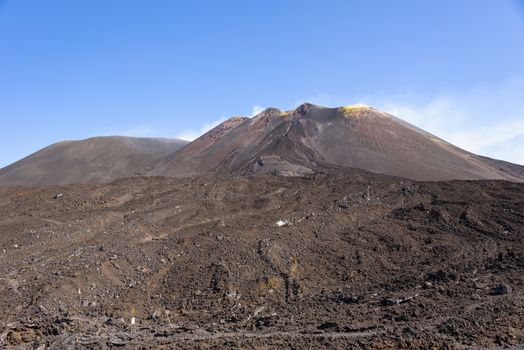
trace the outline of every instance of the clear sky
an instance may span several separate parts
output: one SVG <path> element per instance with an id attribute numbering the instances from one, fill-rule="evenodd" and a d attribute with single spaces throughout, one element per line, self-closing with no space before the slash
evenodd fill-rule
<path id="1" fill-rule="evenodd" d="M 440 0 L 426 1 L 404 0 L 322 0 L 205 1 L 145 0 L 0 0 L 0 167 L 49 144 L 66 139 L 79 139 L 99 135 L 121 134 L 134 136 L 195 137 L 218 121 L 234 115 L 249 115 L 263 107 L 292 108 L 304 101 L 330 106 L 365 103 L 393 113 L 468 150 L 524 164 L 524 0 Z"/>

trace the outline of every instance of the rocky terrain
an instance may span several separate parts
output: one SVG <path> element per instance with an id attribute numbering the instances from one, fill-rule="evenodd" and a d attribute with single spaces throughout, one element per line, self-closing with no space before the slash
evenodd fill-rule
<path id="1" fill-rule="evenodd" d="M 252 118 L 234 116 L 190 143 L 181 140 L 105 137 L 56 143 L 0 170 L 0 347 L 12 349 L 65 349 L 88 348 L 187 349 L 274 348 L 297 349 L 497 349 L 524 345 L 524 167 L 466 152 L 389 114 L 361 105 L 327 108 L 306 103 L 288 112 L 270 108 Z"/>
<path id="2" fill-rule="evenodd" d="M 107 184 L 36 187 L 0 187 L 0 347 L 27 349 L 102 348 L 228 349 L 233 348 L 336 349 L 491 349 L 514 346 L 524 342 L 524 184 L 504 181 L 468 181 L 418 182 L 355 170 L 333 171 L 294 177 L 259 175 L 255 177 L 205 176 L 196 178 L 138 177 L 120 179 Z"/>

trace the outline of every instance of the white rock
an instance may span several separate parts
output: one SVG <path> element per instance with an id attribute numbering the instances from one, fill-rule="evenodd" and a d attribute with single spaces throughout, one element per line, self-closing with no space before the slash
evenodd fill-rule
<path id="1" fill-rule="evenodd" d="M 291 225 L 291 222 L 287 220 L 280 220 L 278 221 L 274 224 L 278 227 L 286 226 Z"/>

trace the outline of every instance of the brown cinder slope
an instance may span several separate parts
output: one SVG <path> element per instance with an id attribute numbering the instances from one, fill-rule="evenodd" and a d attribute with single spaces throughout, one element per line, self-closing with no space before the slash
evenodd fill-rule
<path id="1" fill-rule="evenodd" d="M 176 168 L 178 174 L 183 174 L 186 176 L 197 175 L 205 173 L 208 169 L 205 162 L 201 158 L 206 152 L 210 148 L 225 137 L 228 133 L 250 118 L 242 116 L 238 116 L 228 119 L 190 143 L 186 145 L 179 150 L 162 159 L 157 166 L 150 174 L 160 174 L 170 172 L 172 168 Z M 219 157 L 223 154 L 217 153 L 214 157 Z"/>
<path id="2" fill-rule="evenodd" d="M 152 165 L 162 158 L 175 151 L 187 143 L 186 141 L 174 139 L 140 138 L 114 136 L 97 137 L 79 141 L 64 141 L 49 146 L 0 170 L 0 185 L 38 185 L 106 182 L 116 178 L 140 175 L 151 169 Z"/>
<path id="3" fill-rule="evenodd" d="M 316 171 L 334 168 L 359 168 L 378 173 L 420 180 L 483 179 L 502 179 L 514 181 L 524 181 L 524 167 L 475 155 L 448 143 L 393 116 L 370 107 L 358 105 L 335 108 L 326 108 L 306 103 L 293 110 L 285 112 L 274 108 L 269 108 L 255 117 L 244 121 L 225 135 L 197 152 L 189 153 L 182 149 L 169 156 L 152 174 L 182 177 L 209 173 L 236 174 L 274 173 L 285 175 L 302 175 Z"/>

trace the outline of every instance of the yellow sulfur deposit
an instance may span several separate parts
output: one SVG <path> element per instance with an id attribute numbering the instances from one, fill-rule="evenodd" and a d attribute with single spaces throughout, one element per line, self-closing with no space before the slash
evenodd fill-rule
<path id="1" fill-rule="evenodd" d="M 354 105 L 349 105 L 341 107 L 340 108 L 346 117 L 357 117 L 363 112 L 365 112 L 371 110 L 369 106 L 361 104 L 356 104 Z"/>

